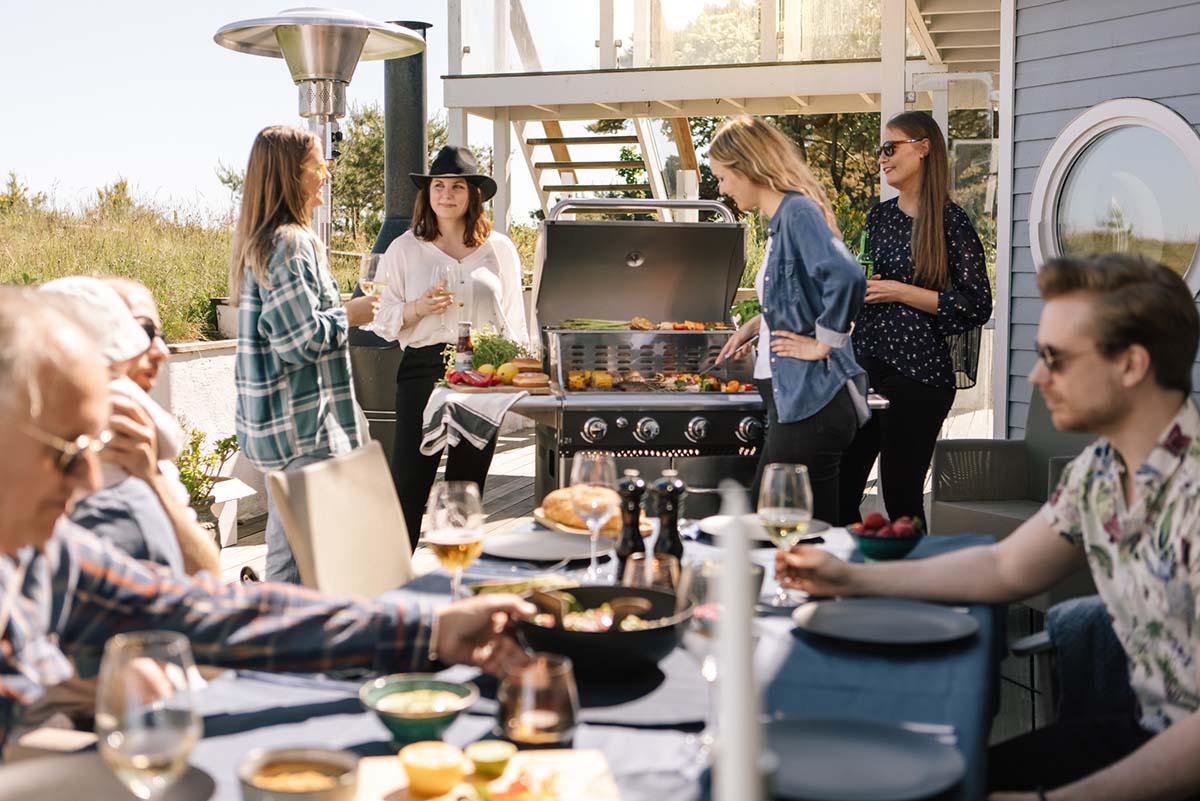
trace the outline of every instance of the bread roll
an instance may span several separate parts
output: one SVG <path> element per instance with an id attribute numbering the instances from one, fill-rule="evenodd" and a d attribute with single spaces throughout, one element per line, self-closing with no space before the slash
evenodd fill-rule
<path id="1" fill-rule="evenodd" d="M 571 487 L 553 490 L 544 497 L 542 504 L 542 510 L 548 518 L 563 525 L 586 530 L 587 526 L 574 510 Z M 622 529 L 621 515 L 617 513 L 612 515 L 601 528 L 601 533 L 609 537 L 616 538 Z M 573 491 L 588 493 L 610 493 L 614 500 L 618 500 L 615 490 L 596 487 L 580 487 Z"/>
<path id="2" fill-rule="evenodd" d="M 518 357 L 511 360 L 511 363 L 515 365 L 521 373 L 538 373 L 543 372 L 542 367 L 542 362 L 538 359 L 527 357 Z"/>
<path id="3" fill-rule="evenodd" d="M 544 387 L 549 385 L 549 376 L 544 373 L 520 372 L 512 379 L 512 385 L 518 387 L 529 388 Z"/>

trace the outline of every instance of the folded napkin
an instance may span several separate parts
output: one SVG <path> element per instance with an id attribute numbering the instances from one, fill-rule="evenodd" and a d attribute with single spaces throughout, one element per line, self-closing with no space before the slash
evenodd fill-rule
<path id="1" fill-rule="evenodd" d="M 464 440 L 481 451 L 497 433 L 505 415 L 514 403 L 526 396 L 529 392 L 499 393 L 467 393 L 457 392 L 447 387 L 439 387 L 434 390 L 424 410 L 420 453 L 429 456 L 437 454 L 447 446 L 455 446 Z"/>

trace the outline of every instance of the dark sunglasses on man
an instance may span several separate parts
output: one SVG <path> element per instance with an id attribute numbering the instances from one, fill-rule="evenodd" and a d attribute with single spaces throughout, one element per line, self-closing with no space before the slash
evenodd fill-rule
<path id="1" fill-rule="evenodd" d="M 915 139 L 895 140 L 887 140 L 875 148 L 874 152 L 876 158 L 883 156 L 890 158 L 894 156 L 896 148 L 898 145 L 920 142 L 925 140 L 925 138 L 913 138 Z"/>
<path id="2" fill-rule="evenodd" d="M 106 429 L 95 438 L 85 435 L 81 435 L 70 441 L 45 431 L 31 423 L 26 423 L 21 426 L 25 432 L 35 440 L 57 451 L 56 468 L 64 475 L 70 475 L 80 463 L 85 453 L 99 454 L 113 440 L 113 433 Z"/>
<path id="3" fill-rule="evenodd" d="M 144 317 L 138 317 L 136 320 L 152 343 L 156 338 L 161 339 L 164 344 L 167 344 L 167 340 L 163 331 L 152 319 Z"/>

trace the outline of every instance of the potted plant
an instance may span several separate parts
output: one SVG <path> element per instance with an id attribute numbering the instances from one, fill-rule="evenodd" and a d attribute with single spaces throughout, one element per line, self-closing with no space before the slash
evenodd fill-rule
<path id="1" fill-rule="evenodd" d="M 217 441 L 211 451 L 204 448 L 205 435 L 201 430 L 186 427 L 186 441 L 176 461 L 181 480 L 189 492 L 189 502 L 197 512 L 200 522 L 216 530 L 221 548 L 236 542 L 237 504 L 239 499 L 254 494 L 254 490 L 241 480 L 221 474 L 238 450 L 237 438 L 232 435 Z"/>

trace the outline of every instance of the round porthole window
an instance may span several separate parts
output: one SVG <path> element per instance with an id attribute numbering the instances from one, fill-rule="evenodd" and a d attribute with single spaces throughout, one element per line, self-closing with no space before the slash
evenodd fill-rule
<path id="1" fill-rule="evenodd" d="M 1195 269 L 1200 243 L 1200 217 L 1194 213 L 1200 205 L 1200 139 L 1185 119 L 1161 104 L 1139 99 L 1121 99 L 1097 105 L 1070 123 L 1056 141 L 1040 168 L 1032 197 L 1030 216 L 1030 243 L 1037 268 L 1048 258 L 1108 252 L 1136 253 L 1163 263 L 1185 277 L 1194 293 L 1200 288 L 1200 270 Z"/>

